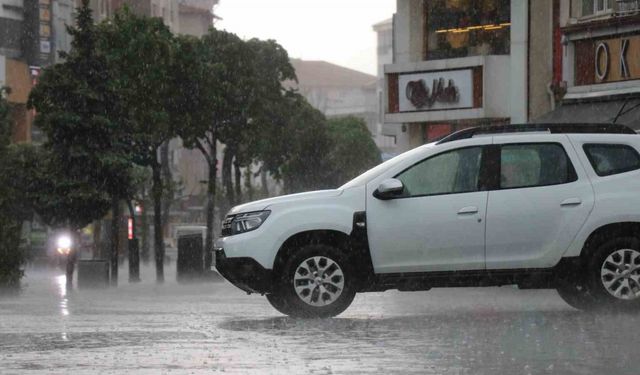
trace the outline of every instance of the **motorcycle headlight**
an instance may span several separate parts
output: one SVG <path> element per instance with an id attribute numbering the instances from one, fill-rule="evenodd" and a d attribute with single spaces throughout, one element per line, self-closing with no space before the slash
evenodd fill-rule
<path id="1" fill-rule="evenodd" d="M 270 214 L 272 212 L 267 210 L 266 211 L 262 211 L 245 213 L 236 215 L 232 218 L 231 222 L 227 224 L 230 228 L 230 235 L 233 235 L 248 232 L 259 228 L 267 218 Z"/>
<path id="2" fill-rule="evenodd" d="M 70 236 L 66 235 L 61 235 L 57 240 L 57 247 L 60 248 L 70 248 L 72 245 L 72 241 Z"/>

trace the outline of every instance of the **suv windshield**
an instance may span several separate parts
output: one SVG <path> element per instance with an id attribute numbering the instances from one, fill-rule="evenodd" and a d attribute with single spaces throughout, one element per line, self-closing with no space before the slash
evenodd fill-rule
<path id="1" fill-rule="evenodd" d="M 395 165 L 405 160 L 409 159 L 422 152 L 427 147 L 433 147 L 435 144 L 428 144 L 410 151 L 402 154 L 386 161 L 371 169 L 341 186 L 339 189 L 348 189 L 354 187 L 361 186 Z"/>

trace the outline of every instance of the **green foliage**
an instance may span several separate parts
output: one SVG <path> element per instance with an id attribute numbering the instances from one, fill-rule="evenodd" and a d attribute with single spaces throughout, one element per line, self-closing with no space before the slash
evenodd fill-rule
<path id="1" fill-rule="evenodd" d="M 244 138 L 246 145 L 244 149 L 245 154 L 240 156 L 245 166 L 254 161 L 261 162 L 264 168 L 275 176 L 280 178 L 280 167 L 286 161 L 287 147 L 284 142 L 287 138 L 287 127 L 292 111 L 292 103 L 303 99 L 284 89 L 283 82 L 296 80 L 295 70 L 290 63 L 289 57 L 285 49 L 273 40 L 263 41 L 252 39 L 247 42 L 255 57 L 253 58 L 255 79 L 254 88 L 254 97 L 248 110 L 251 120 L 250 125 L 246 131 Z"/>
<path id="2" fill-rule="evenodd" d="M 183 140 L 185 146 L 192 148 L 201 146 L 204 153 L 208 156 L 208 151 L 205 146 L 212 144 L 215 131 L 222 118 L 225 111 L 220 80 L 222 73 L 222 65 L 217 51 L 206 40 L 187 36 L 178 36 L 176 39 L 178 52 L 174 70 L 178 72 L 189 72 L 189 74 L 174 74 L 174 85 L 177 91 L 173 102 L 173 106 L 182 108 L 185 117 L 181 119 L 181 126 L 176 128 L 176 132 Z"/>
<path id="3" fill-rule="evenodd" d="M 0 87 L 0 153 L 6 149 L 10 142 L 12 129 L 12 124 L 10 116 L 10 108 L 8 103 L 5 98 L 5 95 L 8 94 L 9 90 L 7 87 Z"/>
<path id="4" fill-rule="evenodd" d="M 151 167 L 152 173 L 152 194 L 154 213 L 154 235 L 157 281 L 163 281 L 163 262 L 164 256 L 162 215 L 163 207 L 163 192 L 172 191 L 163 180 L 171 180 L 166 153 L 162 153 L 164 169 L 158 159 L 158 153 L 165 144 L 179 133 L 179 129 L 193 123 L 191 110 L 200 103 L 190 102 L 194 98 L 190 91 L 201 88 L 201 83 L 195 80 L 203 76 L 189 77 L 191 69 L 197 74 L 197 44 L 189 38 L 176 38 L 160 18 L 152 18 L 134 15 L 125 7 L 112 18 L 98 26 L 97 50 L 105 57 L 112 76 L 112 83 L 117 94 L 117 107 L 121 114 L 118 123 L 127 132 L 128 146 L 132 153 L 132 159 L 137 165 Z M 165 199 L 164 211 L 168 211 L 169 207 Z"/>
<path id="5" fill-rule="evenodd" d="M 331 148 L 330 140 L 327 133 L 326 120 L 323 114 L 314 108 L 302 97 L 297 94 L 291 97 L 289 120 L 285 131 L 287 135 L 283 144 L 283 149 L 286 153 L 286 160 L 282 167 L 282 174 L 285 186 L 285 190 L 289 193 L 335 187 L 330 179 L 330 165 L 328 156 Z"/>
<path id="6" fill-rule="evenodd" d="M 176 43 L 168 27 L 163 24 L 161 19 L 136 16 L 125 7 L 111 19 L 97 26 L 97 49 L 105 58 L 112 75 L 110 81 L 117 96 L 117 107 L 121 115 L 117 122 L 127 131 L 128 144 L 137 165 L 150 166 L 157 163 L 157 152 L 159 147 L 174 136 L 173 125 L 180 122 L 174 120 L 183 120 L 171 109 L 180 108 L 180 97 L 174 86 L 178 76 L 187 76 L 186 72 L 179 72 L 175 69 Z"/>
<path id="7" fill-rule="evenodd" d="M 339 186 L 356 177 L 381 162 L 381 157 L 380 152 L 373 140 L 364 120 L 360 118 L 352 116 L 335 118 L 328 120 L 328 135 L 332 146 L 329 156 L 331 167 L 331 174 L 330 179 L 335 187 Z"/>
<path id="8" fill-rule="evenodd" d="M 130 153 L 128 145 L 128 135 L 122 125 L 122 109 L 114 85 L 115 80 L 105 57 L 96 50 L 97 35 L 87 0 L 83 0 L 76 19 L 77 27 L 68 29 L 73 38 L 71 53 L 65 55 L 65 61 L 44 70 L 38 85 L 31 91 L 29 104 L 37 110 L 36 123 L 48 137 L 45 146 L 47 154 L 46 167 L 41 170 L 36 179 L 39 194 L 35 196 L 34 204 L 42 219 L 51 226 L 62 226 L 77 230 L 104 216 L 108 212 L 110 197 L 126 197 L 132 189 L 130 182 Z"/>
<path id="9" fill-rule="evenodd" d="M 17 288 L 24 273 L 22 267 L 25 261 L 25 255 L 19 246 L 21 226 L 13 220 L 0 216 L 0 239 L 3 243 L 0 243 L 0 289 L 7 288 Z"/>
<path id="10" fill-rule="evenodd" d="M 25 255 L 20 247 L 21 223 L 21 215 L 23 211 L 16 205 L 23 200 L 22 191 L 16 184 L 18 182 L 13 179 L 14 175 L 9 171 L 20 171 L 20 166 L 14 164 L 14 153 L 9 145 L 12 123 L 9 116 L 9 105 L 4 98 L 4 88 L 0 93 L 0 288 L 14 288 L 18 286 L 23 274 L 22 266 L 25 260 Z"/>

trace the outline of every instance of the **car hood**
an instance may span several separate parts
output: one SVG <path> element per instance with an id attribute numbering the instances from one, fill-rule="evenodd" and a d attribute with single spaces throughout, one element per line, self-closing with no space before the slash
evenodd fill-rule
<path id="1" fill-rule="evenodd" d="M 264 210 L 275 204 L 300 202 L 325 198 L 336 197 L 342 194 L 342 190 L 338 189 L 332 190 L 325 190 L 308 192 L 288 195 L 265 199 L 248 203 L 233 207 L 229 212 L 229 214 L 237 214 L 247 212 L 259 211 Z"/>

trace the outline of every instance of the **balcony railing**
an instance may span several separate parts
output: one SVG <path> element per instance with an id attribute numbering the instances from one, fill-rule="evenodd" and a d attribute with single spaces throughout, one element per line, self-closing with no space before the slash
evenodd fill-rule
<path id="1" fill-rule="evenodd" d="M 617 13 L 621 15 L 627 15 L 636 13 L 640 12 L 640 0 L 617 0 Z"/>

